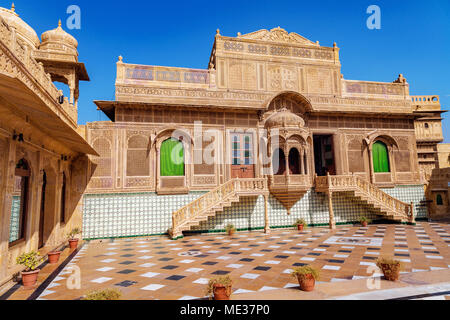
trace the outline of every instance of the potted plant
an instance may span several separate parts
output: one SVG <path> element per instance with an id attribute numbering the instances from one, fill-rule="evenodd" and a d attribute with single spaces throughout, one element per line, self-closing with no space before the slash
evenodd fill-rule
<path id="1" fill-rule="evenodd" d="M 32 288 L 36 284 L 38 275 L 40 270 L 36 268 L 43 262 L 43 259 L 39 257 L 41 253 L 33 251 L 20 255 L 16 260 L 17 264 L 24 266 L 26 269 L 21 272 L 22 278 L 22 282 L 25 288 Z"/>
<path id="2" fill-rule="evenodd" d="M 75 228 L 73 228 L 68 234 L 68 238 L 70 249 L 75 249 L 78 247 L 78 243 L 79 239 L 74 237 L 77 236 L 75 235 L 81 234 L 81 229 L 77 227 Z"/>
<path id="3" fill-rule="evenodd" d="M 232 286 L 233 282 L 229 276 L 224 276 L 222 277 L 218 277 L 210 279 L 207 288 L 206 295 L 210 297 L 210 299 L 219 300 L 229 300 L 231 295 Z"/>
<path id="4" fill-rule="evenodd" d="M 307 225 L 307 224 L 305 220 L 303 219 L 298 219 L 294 224 L 294 228 L 296 228 L 300 231 L 301 231 L 308 226 Z"/>
<path id="5" fill-rule="evenodd" d="M 368 224 L 371 223 L 371 220 L 366 217 L 361 217 L 360 220 L 360 222 L 363 227 L 367 227 Z"/>
<path id="6" fill-rule="evenodd" d="M 403 266 L 401 262 L 390 258 L 386 258 L 382 257 L 377 260 L 376 264 L 378 268 L 382 270 L 383 273 L 386 280 L 392 281 L 396 281 L 399 279 L 399 275 L 401 270 Z"/>
<path id="7" fill-rule="evenodd" d="M 91 291 L 80 300 L 120 300 L 122 294 L 119 290 L 115 289 L 103 289 L 105 290 Z"/>
<path id="8" fill-rule="evenodd" d="M 234 225 L 230 224 L 228 225 L 227 225 L 225 229 L 229 236 L 232 236 L 236 231 L 236 229 Z"/>
<path id="9" fill-rule="evenodd" d="M 300 289 L 304 291 L 311 291 L 314 289 L 315 285 L 315 281 L 319 279 L 319 271 L 313 267 L 309 265 L 298 267 L 293 269 L 292 276 L 297 278 L 300 286 Z"/>
<path id="10" fill-rule="evenodd" d="M 50 264 L 54 264 L 58 263 L 60 257 L 61 251 L 50 251 L 52 252 L 48 252 L 48 261 Z"/>

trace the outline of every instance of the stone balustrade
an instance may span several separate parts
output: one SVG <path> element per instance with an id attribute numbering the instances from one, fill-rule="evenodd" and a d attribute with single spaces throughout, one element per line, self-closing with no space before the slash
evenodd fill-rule
<path id="1" fill-rule="evenodd" d="M 258 194 L 267 191 L 267 180 L 264 178 L 257 178 L 255 179 L 233 179 L 205 194 L 187 205 L 176 211 L 172 215 L 172 235 L 181 235 L 181 228 L 192 220 L 202 216 L 203 214 L 231 198 L 235 196 L 253 194 Z"/>
<path id="2" fill-rule="evenodd" d="M 334 192 L 338 192 L 357 191 L 367 196 L 371 200 L 376 202 L 381 206 L 391 210 L 399 218 L 403 220 L 413 222 L 414 220 L 411 204 L 405 203 L 389 195 L 374 185 L 359 176 L 351 175 L 345 175 L 335 176 L 327 175 L 329 176 L 316 177 L 316 189 L 321 192 L 327 191 Z"/>

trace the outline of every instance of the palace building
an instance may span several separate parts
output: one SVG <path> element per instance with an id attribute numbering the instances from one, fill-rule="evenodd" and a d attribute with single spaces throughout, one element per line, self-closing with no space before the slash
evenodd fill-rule
<path id="1" fill-rule="evenodd" d="M 121 56 L 117 62 L 116 97 L 115 101 L 94 101 L 110 120 L 77 125 L 79 81 L 90 81 L 84 64 L 78 61 L 77 41 L 59 26 L 38 38 L 34 30 L 17 16 L 15 9 L 0 9 L 0 254 L 0 282 L 16 272 L 15 259 L 20 253 L 32 250 L 50 250 L 64 243 L 66 233 L 74 226 L 82 226 L 84 239 L 110 238 L 170 234 L 173 240 L 194 232 L 221 232 L 230 223 L 240 230 L 280 228 L 290 226 L 300 217 L 312 225 L 334 227 L 338 224 L 357 222 L 363 215 L 373 220 L 413 224 L 416 220 L 429 218 L 437 207 L 441 214 L 449 200 L 448 191 L 444 186 L 447 175 L 439 175 L 439 187 L 427 189 L 428 181 L 439 166 L 438 146 L 443 140 L 439 96 L 411 96 L 407 80 L 401 74 L 390 83 L 344 79 L 341 73 L 340 50 L 336 44 L 329 48 L 278 27 L 230 37 L 216 33 L 207 69 L 176 68 L 126 63 Z M 65 98 L 52 82 L 66 83 L 70 96 Z"/>
<path id="2" fill-rule="evenodd" d="M 252 229 L 289 226 L 299 217 L 315 225 L 332 225 L 357 221 L 360 216 L 409 223 L 428 216 L 424 185 L 437 165 L 437 144 L 442 141 L 441 112 L 438 96 L 411 96 L 406 79 L 401 75 L 391 83 L 350 80 L 342 78 L 338 46 L 326 47 L 278 27 L 233 37 L 222 36 L 217 30 L 207 70 L 142 65 L 125 63 L 121 56 L 117 62 L 116 101 L 96 101 L 97 106 L 110 118 L 111 122 L 95 122 L 86 125 L 86 138 L 101 156 L 91 158 L 96 166 L 84 197 L 83 212 L 84 236 L 88 238 L 115 237 L 164 233 L 169 229 L 174 238 L 182 236 L 183 232 L 220 231 L 230 222 L 240 229 Z M 213 155 L 214 161 L 205 161 L 205 153 Z M 183 160 L 169 159 L 172 152 Z"/>

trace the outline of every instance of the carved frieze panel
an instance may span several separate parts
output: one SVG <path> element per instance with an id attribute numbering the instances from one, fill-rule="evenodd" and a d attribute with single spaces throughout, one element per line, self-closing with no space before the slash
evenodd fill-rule
<path id="1" fill-rule="evenodd" d="M 193 180 L 193 184 L 196 186 L 209 185 L 215 185 L 216 183 L 216 176 L 194 176 Z"/>

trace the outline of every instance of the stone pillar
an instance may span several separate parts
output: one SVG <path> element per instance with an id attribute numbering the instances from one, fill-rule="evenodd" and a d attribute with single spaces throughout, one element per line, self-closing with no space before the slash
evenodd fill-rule
<path id="1" fill-rule="evenodd" d="M 373 144 L 369 145 L 367 151 L 368 149 L 369 164 L 370 182 L 373 184 L 375 182 L 374 175 L 373 163 L 372 150 L 372 145 Z"/>
<path id="2" fill-rule="evenodd" d="M 305 175 L 306 164 L 304 160 L 305 160 L 305 149 L 302 148 L 301 150 L 299 162 L 301 166 L 301 174 L 304 175 Z"/>
<path id="3" fill-rule="evenodd" d="M 270 233 L 270 229 L 268 213 L 268 195 L 264 195 L 264 199 L 265 215 L 265 226 L 264 231 L 267 235 L 268 234 Z"/>
<path id="4" fill-rule="evenodd" d="M 330 223 L 330 229 L 334 230 L 336 227 L 334 213 L 332 201 L 332 192 L 330 192 L 327 194 L 328 202 L 329 212 L 330 220 L 329 225 Z"/>

